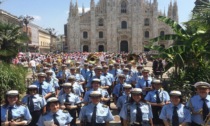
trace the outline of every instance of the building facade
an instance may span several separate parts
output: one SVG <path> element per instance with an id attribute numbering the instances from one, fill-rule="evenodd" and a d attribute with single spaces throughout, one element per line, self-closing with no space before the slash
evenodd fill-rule
<path id="1" fill-rule="evenodd" d="M 156 37 L 160 35 L 173 33 L 172 29 L 168 26 L 157 19 L 158 15 L 166 16 L 165 12 L 160 12 L 158 9 L 158 0 L 153 0 L 153 2 L 148 2 L 148 0 L 100 0 L 96 5 L 94 0 L 90 0 L 90 10 L 86 12 L 84 10 L 84 6 L 81 15 L 78 10 L 78 4 L 73 4 L 71 0 L 70 5 L 69 16 L 67 26 L 67 41 L 68 47 L 70 52 L 76 51 L 93 52 L 107 51 L 110 52 L 133 52 L 137 53 L 145 51 L 144 45 L 148 44 L 150 39 Z M 178 22 L 178 9 L 176 1 L 175 2 L 171 2 L 168 9 L 168 13 L 167 17 L 171 18 Z M 167 47 L 172 43 L 163 41 L 157 44 Z"/>

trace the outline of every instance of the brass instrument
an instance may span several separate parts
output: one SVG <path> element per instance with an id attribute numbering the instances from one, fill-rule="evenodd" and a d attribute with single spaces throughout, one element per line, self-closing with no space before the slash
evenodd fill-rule
<path id="1" fill-rule="evenodd" d="M 96 64 L 95 65 L 99 63 L 99 59 L 98 56 L 97 56 L 94 54 L 89 54 L 87 58 L 88 63 L 92 64 Z"/>
<path id="2" fill-rule="evenodd" d="M 208 126 L 208 125 L 210 122 L 210 113 L 209 113 L 204 121 L 204 124 L 201 126 Z"/>
<path id="3" fill-rule="evenodd" d="M 72 67 L 76 65 L 75 64 L 73 60 L 69 59 L 67 59 L 66 64 L 69 64 L 71 68 Z"/>
<path id="4" fill-rule="evenodd" d="M 129 63 L 133 65 L 131 66 L 135 66 L 138 61 L 138 55 L 134 54 L 129 54 L 127 57 L 128 64 Z"/>
<path id="5" fill-rule="evenodd" d="M 109 63 L 109 64 L 113 64 L 117 62 L 115 60 L 111 60 L 110 58 Z"/>

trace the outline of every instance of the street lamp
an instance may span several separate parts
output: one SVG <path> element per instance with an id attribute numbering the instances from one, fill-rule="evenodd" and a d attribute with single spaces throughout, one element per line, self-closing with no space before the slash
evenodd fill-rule
<path id="1" fill-rule="evenodd" d="M 19 19 L 24 25 L 25 23 L 26 30 L 26 34 L 28 38 L 28 27 L 27 27 L 31 20 L 32 21 L 35 19 L 31 16 L 27 15 L 25 16 L 20 16 Z M 28 53 L 28 40 L 26 43 L 26 49 Z"/>
<path id="2" fill-rule="evenodd" d="M 47 28 L 45 29 L 49 32 L 50 36 L 50 51 L 51 53 L 52 43 L 52 35 L 55 35 L 55 29 L 53 28 Z"/>

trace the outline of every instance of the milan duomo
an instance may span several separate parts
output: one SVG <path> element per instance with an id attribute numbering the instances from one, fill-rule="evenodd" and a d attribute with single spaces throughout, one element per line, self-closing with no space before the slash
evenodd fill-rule
<path id="1" fill-rule="evenodd" d="M 96 4 L 94 0 L 90 0 L 90 10 L 86 12 L 83 6 L 82 13 L 79 14 L 77 1 L 75 4 L 71 0 L 70 5 L 69 16 L 67 26 L 67 39 L 68 47 L 72 53 L 73 51 L 96 52 L 106 51 L 111 52 L 132 52 L 137 53 L 145 51 L 144 45 L 148 45 L 149 39 L 165 34 L 169 34 L 173 33 L 172 29 L 164 23 L 163 23 L 156 18 L 161 15 L 168 17 L 178 22 L 178 9 L 176 0 L 170 3 L 167 10 L 165 10 L 162 12 L 158 10 L 158 1 L 156 0 L 151 1 L 145 0 L 100 0 Z M 163 41 L 158 43 L 160 45 L 166 47 L 170 46 L 173 42 Z"/>

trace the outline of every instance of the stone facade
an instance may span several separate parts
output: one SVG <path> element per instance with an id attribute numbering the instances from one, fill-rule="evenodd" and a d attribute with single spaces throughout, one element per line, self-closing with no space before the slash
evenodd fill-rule
<path id="1" fill-rule="evenodd" d="M 145 51 L 143 46 L 149 43 L 149 39 L 159 36 L 161 34 L 168 34 L 173 33 L 169 26 L 159 21 L 158 21 L 157 17 L 160 15 L 166 16 L 165 12 L 160 12 L 158 9 L 158 0 L 153 0 L 153 2 L 148 2 L 148 0 L 100 0 L 96 5 L 94 0 L 90 0 L 90 10 L 87 12 L 84 11 L 84 6 L 82 12 L 83 13 L 79 14 L 77 1 L 75 5 L 74 5 L 71 0 L 70 5 L 69 16 L 67 26 L 67 39 L 68 47 L 70 52 L 77 51 L 81 51 L 96 52 L 100 51 L 117 52 L 133 52 L 137 53 Z M 176 1 L 173 3 L 171 2 L 168 9 L 168 16 L 178 22 L 178 9 Z M 173 42 L 163 41 L 157 44 L 167 47 Z"/>

